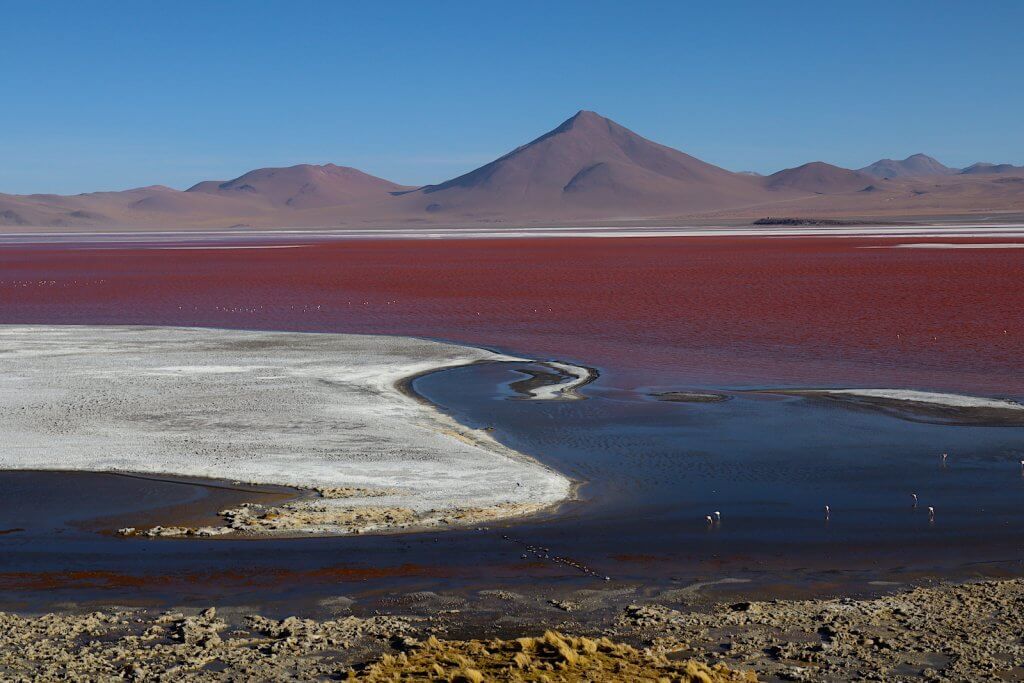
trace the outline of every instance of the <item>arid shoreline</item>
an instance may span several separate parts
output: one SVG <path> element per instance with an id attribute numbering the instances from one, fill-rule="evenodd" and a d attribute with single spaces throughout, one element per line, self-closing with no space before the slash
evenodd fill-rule
<path id="1" fill-rule="evenodd" d="M 687 662 L 714 680 L 777 680 L 842 681 L 854 679 L 898 681 L 1015 680 L 1024 674 L 1024 579 L 916 588 L 876 598 L 722 603 L 695 612 L 657 599 L 635 603 L 599 617 L 588 617 L 585 606 L 562 602 L 552 609 L 565 617 L 519 629 L 519 637 L 537 640 L 498 640 L 484 635 L 474 642 L 445 640 L 455 633 L 472 632 L 475 617 L 460 610 L 436 610 L 431 617 L 395 614 L 357 615 L 350 601 L 336 602 L 337 616 L 323 620 L 297 618 L 270 619 L 240 610 L 186 609 L 156 613 L 143 610 L 112 610 L 37 616 L 0 615 L 0 665 L 10 676 L 53 678 L 82 675 L 143 680 L 222 680 L 243 677 L 249 680 L 350 678 L 381 679 L 399 669 L 432 671 L 442 680 L 521 680 L 527 671 L 564 681 L 610 674 L 613 666 L 630 667 L 627 678 L 682 676 Z M 544 635 L 544 629 L 556 630 L 561 636 Z M 482 673 L 479 679 L 465 672 L 471 669 Z"/>

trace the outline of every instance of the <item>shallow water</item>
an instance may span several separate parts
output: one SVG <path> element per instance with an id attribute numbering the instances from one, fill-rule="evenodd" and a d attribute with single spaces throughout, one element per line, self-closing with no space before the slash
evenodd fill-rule
<path id="1" fill-rule="evenodd" d="M 496 437 L 585 483 L 581 501 L 559 525 L 573 527 L 573 550 L 604 566 L 618 554 L 654 555 L 664 566 L 685 568 L 712 555 L 733 567 L 796 566 L 838 569 L 909 566 L 952 569 L 961 563 L 1021 558 L 1024 482 L 1020 465 L 1024 429 L 1017 427 L 970 427 L 908 421 L 888 414 L 799 397 L 733 392 L 728 402 L 676 403 L 653 400 L 647 394 L 617 389 L 600 380 L 582 390 L 590 400 L 553 403 L 513 400 L 499 392 L 482 401 L 491 386 L 506 385 L 520 374 L 508 366 L 464 367 L 421 378 L 415 387 L 460 420 L 475 426 L 494 425 Z M 722 522 L 709 527 L 704 516 L 721 510 Z M 936 522 L 928 522 L 927 506 L 936 507 Z M 911 492 L 919 494 L 918 508 L 913 508 Z M 944 465 L 940 453 L 950 453 Z M 823 506 L 832 508 L 827 520 Z"/>
<path id="2" fill-rule="evenodd" d="M 734 578 L 752 581 L 731 588 L 761 595 L 863 589 L 874 581 L 915 581 L 923 576 L 964 577 L 1021 573 L 1024 517 L 1018 507 L 1024 488 L 1019 462 L 1024 428 L 968 427 L 909 422 L 890 415 L 796 397 L 738 393 L 721 403 L 668 403 L 613 386 L 603 378 L 583 389 L 588 401 L 521 401 L 509 387 L 530 364 L 469 365 L 424 376 L 413 382 L 416 390 L 468 425 L 493 427 L 497 438 L 582 481 L 581 498 L 552 517 L 473 530 L 390 536 L 277 540 L 191 540 L 123 538 L 96 533 L 150 510 L 150 517 L 211 495 L 201 487 L 95 474 L 0 473 L 6 503 L 0 507 L 0 529 L 23 528 L 1 536 L 0 608 L 40 609 L 63 602 L 238 604 L 274 611 L 316 613 L 322 600 L 341 595 L 358 598 L 360 609 L 387 608 L 398 593 L 506 588 L 523 591 L 613 587 L 632 581 L 652 588 Z M 721 510 L 723 522 L 709 527 L 703 516 Z M 919 508 L 912 508 L 910 492 L 919 493 Z M 588 576 L 573 565 L 585 566 L 601 577 Z M 924 509 L 937 508 L 933 525 Z M 824 519 L 823 505 L 832 506 L 831 519 Z M 940 452 L 951 454 L 942 467 Z"/>

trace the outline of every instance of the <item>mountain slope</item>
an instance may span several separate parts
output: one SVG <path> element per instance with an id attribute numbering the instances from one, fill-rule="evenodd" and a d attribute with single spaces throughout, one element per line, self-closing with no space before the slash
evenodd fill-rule
<path id="1" fill-rule="evenodd" d="M 556 218 L 575 215 L 655 215 L 672 212 L 746 205 L 771 199 L 755 178 L 732 173 L 671 148 L 653 142 L 593 112 L 581 111 L 548 133 L 471 172 L 439 184 L 426 186 L 404 196 L 405 202 L 434 213 L 528 215 L 544 214 Z"/>
<path id="2" fill-rule="evenodd" d="M 901 160 L 883 159 L 858 170 L 859 172 L 879 178 L 918 177 L 948 175 L 958 172 L 958 169 L 953 169 L 942 164 L 935 159 L 926 155 L 918 153 Z"/>

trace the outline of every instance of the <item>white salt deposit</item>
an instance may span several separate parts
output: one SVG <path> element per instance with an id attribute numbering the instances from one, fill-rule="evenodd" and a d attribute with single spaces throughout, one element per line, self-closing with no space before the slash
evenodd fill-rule
<path id="1" fill-rule="evenodd" d="M 971 408 L 992 408 L 1008 410 L 1024 410 L 1024 405 L 1011 400 L 981 397 L 967 395 L 899 389 L 831 389 L 807 392 L 832 395 L 849 395 L 947 406 Z"/>
<path id="2" fill-rule="evenodd" d="M 407 508 L 419 514 L 462 508 L 497 509 L 504 516 L 555 504 L 570 496 L 571 480 L 532 459 L 499 444 L 484 431 L 468 429 L 397 387 L 402 378 L 441 368 L 483 361 L 518 360 L 480 349 L 411 338 L 336 334 L 312 334 L 159 327 L 0 326 L 0 468 L 113 471 L 205 477 L 310 488 L 357 487 L 389 490 L 393 494 L 371 498 L 316 501 L 325 505 L 371 505 Z"/>
<path id="3" fill-rule="evenodd" d="M 528 392 L 533 399 L 540 400 L 553 400 L 578 399 L 582 397 L 575 393 L 576 389 L 588 383 L 592 378 L 592 371 L 587 368 L 560 362 L 551 361 L 544 364 L 563 373 L 566 377 L 560 382 L 536 387 Z"/>

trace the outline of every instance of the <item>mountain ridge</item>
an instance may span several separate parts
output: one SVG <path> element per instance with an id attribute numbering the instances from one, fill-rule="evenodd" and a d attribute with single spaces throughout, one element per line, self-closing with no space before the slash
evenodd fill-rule
<path id="1" fill-rule="evenodd" d="M 956 173 L 961 170 L 946 166 L 932 157 L 921 153 L 915 153 L 902 160 L 888 159 L 881 159 L 857 171 L 879 178 L 918 177 L 949 175 Z"/>
<path id="2" fill-rule="evenodd" d="M 884 159 L 857 171 L 817 161 L 763 176 L 746 172 L 735 173 L 651 140 L 592 111 L 581 110 L 552 129 L 485 164 L 440 183 L 411 188 L 348 166 L 304 164 L 254 169 L 230 180 L 203 180 L 182 191 L 158 184 L 115 192 L 97 192 L 66 196 L 52 194 L 0 195 L 0 225 L 95 228 L 120 227 L 325 227 L 352 225 L 523 223 L 714 217 L 778 215 L 778 204 L 785 204 L 787 215 L 877 215 L 889 212 L 932 215 L 978 211 L 1024 211 L 1024 183 L 1016 182 L 1024 167 L 979 163 L 957 172 L 920 153 L 901 160 Z"/>

